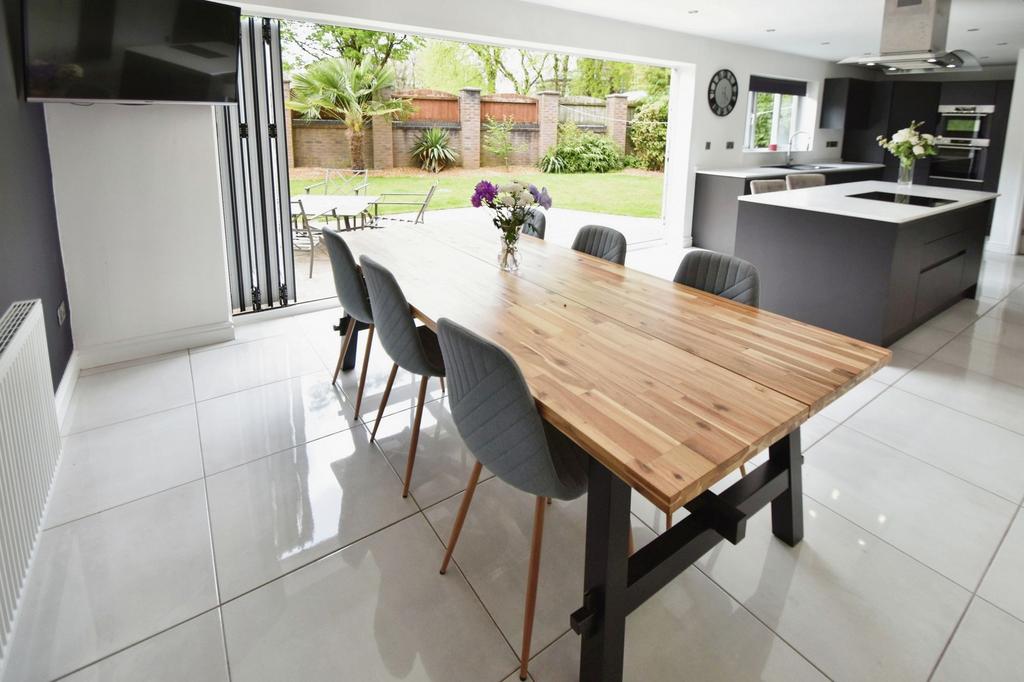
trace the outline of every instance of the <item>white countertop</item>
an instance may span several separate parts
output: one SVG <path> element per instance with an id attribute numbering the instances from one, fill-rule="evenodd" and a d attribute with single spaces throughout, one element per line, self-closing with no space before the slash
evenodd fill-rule
<path id="1" fill-rule="evenodd" d="M 947 199 L 952 199 L 953 203 L 935 207 L 930 207 L 850 197 L 850 195 L 876 191 L 896 193 L 900 186 L 896 183 L 879 181 L 861 181 L 755 195 L 739 196 L 741 202 L 767 205 L 893 223 L 904 223 L 954 210 L 996 198 L 999 194 L 993 193 L 914 184 L 907 193 L 917 196 Z"/>
<path id="2" fill-rule="evenodd" d="M 789 174 L 800 173 L 831 173 L 884 168 L 884 164 L 850 162 L 814 161 L 807 162 L 796 162 L 800 164 L 829 166 L 827 168 L 817 169 L 790 169 L 784 168 L 752 167 L 721 169 L 697 169 L 695 173 L 747 179 L 752 179 L 774 177 L 782 177 Z"/>

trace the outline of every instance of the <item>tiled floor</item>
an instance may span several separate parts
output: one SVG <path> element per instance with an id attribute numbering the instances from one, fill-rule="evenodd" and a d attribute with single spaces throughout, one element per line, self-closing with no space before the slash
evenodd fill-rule
<path id="1" fill-rule="evenodd" d="M 368 429 L 391 364 L 378 346 L 373 349 L 362 420 L 353 419 L 354 377 L 346 374 L 339 390 L 329 383 L 338 347 L 336 309 L 239 327 L 235 342 L 87 373 L 81 378 L 65 430 L 65 452 L 5 680 L 18 680 L 406 680 L 514 680 L 531 520 L 531 500 L 485 474 L 454 559 L 458 568 L 441 577 L 437 569 L 472 461 L 455 432 L 440 387 L 431 385 L 410 499 L 399 496 L 416 380 L 402 373 L 375 444 Z M 1024 258 L 986 258 L 979 301 L 964 301 L 896 344 L 894 363 L 804 426 L 806 537 L 795 550 L 773 539 L 764 512 L 751 520 L 743 543 L 719 546 L 629 618 L 625 669 L 630 680 L 1022 680 L 1024 674 Z M 568 613 L 579 605 L 585 502 L 554 504 L 545 535 L 531 677 L 541 682 L 574 680 L 579 641 L 568 629 Z M 664 528 L 664 517 L 635 495 L 633 526 L 639 544 Z M 634 265 L 671 275 L 657 253 L 631 252 Z"/>

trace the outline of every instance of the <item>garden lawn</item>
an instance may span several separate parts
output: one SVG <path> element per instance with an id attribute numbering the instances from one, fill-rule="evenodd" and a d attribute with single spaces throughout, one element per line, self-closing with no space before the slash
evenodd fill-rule
<path id="1" fill-rule="evenodd" d="M 663 174 L 626 172 L 574 174 L 549 174 L 538 172 L 509 174 L 488 168 L 479 170 L 479 174 L 449 173 L 370 177 L 367 194 L 374 195 L 390 192 L 426 192 L 435 180 L 439 185 L 430 205 L 430 209 L 458 208 L 467 207 L 475 185 L 481 178 L 500 184 L 514 179 L 547 187 L 555 207 L 628 216 L 657 218 L 661 216 Z M 293 197 L 301 196 L 304 187 L 316 180 L 293 179 L 290 184 Z M 391 207 L 386 212 L 408 212 L 411 208 Z"/>

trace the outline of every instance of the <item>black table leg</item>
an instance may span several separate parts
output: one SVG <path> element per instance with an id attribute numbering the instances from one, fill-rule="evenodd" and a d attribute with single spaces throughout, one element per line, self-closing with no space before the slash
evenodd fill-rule
<path id="1" fill-rule="evenodd" d="M 628 540 L 630 525 L 630 487 L 595 459 L 591 457 L 589 467 L 584 588 L 584 603 L 593 609 L 594 616 L 582 636 L 581 649 L 580 680 L 584 682 L 599 681 L 617 681 L 622 679 L 626 617 L 629 611 L 627 604 L 627 587 L 629 563 Z"/>
<path id="2" fill-rule="evenodd" d="M 355 368 L 357 359 L 358 332 L 368 327 L 361 323 L 357 323 L 356 329 L 350 342 L 342 366 L 343 371 L 348 371 Z M 346 315 L 338 322 L 340 323 L 332 328 L 339 332 L 340 337 L 343 339 L 349 323 L 350 317 Z"/>
<path id="3" fill-rule="evenodd" d="M 788 472 L 788 483 L 787 490 L 771 502 L 772 529 L 775 536 L 790 546 L 795 546 L 803 539 L 802 479 L 801 474 L 802 456 L 800 429 L 795 430 L 769 447 L 769 461 L 784 467 Z"/>

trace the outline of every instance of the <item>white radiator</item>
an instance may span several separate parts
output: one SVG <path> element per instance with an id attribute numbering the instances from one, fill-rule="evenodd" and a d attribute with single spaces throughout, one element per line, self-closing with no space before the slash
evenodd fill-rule
<path id="1" fill-rule="evenodd" d="M 41 526 L 45 506 L 58 461 L 61 446 L 52 385 L 41 301 L 19 301 L 11 305 L 0 320 L 0 673 L 2 673 L 17 606 Z"/>

